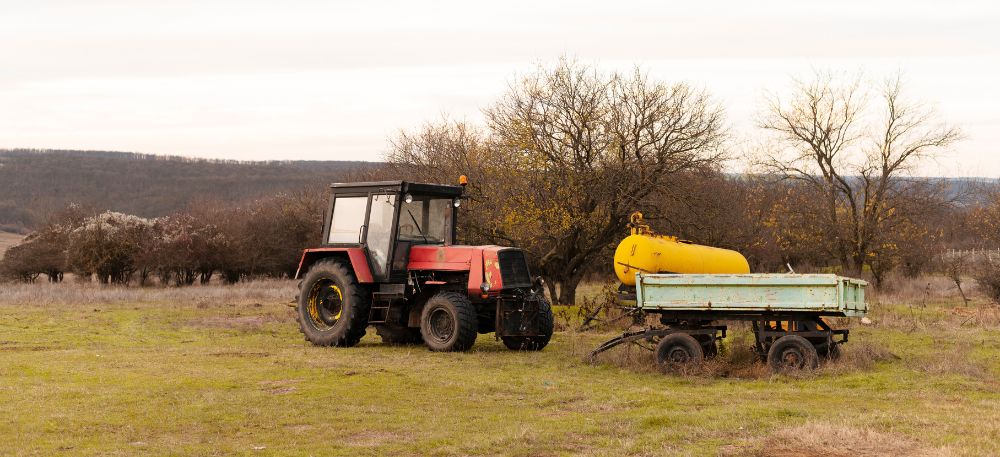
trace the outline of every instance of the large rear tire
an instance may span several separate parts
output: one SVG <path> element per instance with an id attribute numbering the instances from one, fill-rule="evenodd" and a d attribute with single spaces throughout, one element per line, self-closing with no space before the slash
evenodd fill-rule
<path id="1" fill-rule="evenodd" d="M 424 342 L 431 351 L 443 352 L 466 351 L 472 347 L 477 337 L 477 318 L 476 311 L 467 296 L 456 292 L 439 292 L 430 298 L 425 304 L 421 314 L 421 324 L 420 331 Z"/>
<path id="2" fill-rule="evenodd" d="M 540 335 L 534 336 L 503 336 L 501 339 L 507 348 L 513 350 L 538 351 L 544 348 L 550 342 L 554 329 L 554 318 L 551 306 L 548 300 L 542 295 L 539 302 L 538 318 L 539 320 L 538 327 Z"/>
<path id="3" fill-rule="evenodd" d="M 337 261 L 329 260 L 315 263 L 305 275 L 301 283 L 296 316 L 301 331 L 307 340 L 318 346 L 327 346 L 348 347 L 356 345 L 366 333 L 371 303 L 366 289 L 358 283 L 352 271 L 347 266 Z"/>

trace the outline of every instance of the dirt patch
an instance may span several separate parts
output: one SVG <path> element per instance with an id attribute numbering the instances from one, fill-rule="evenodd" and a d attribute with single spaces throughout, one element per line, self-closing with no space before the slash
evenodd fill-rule
<path id="1" fill-rule="evenodd" d="M 858 456 L 867 457 L 926 456 L 949 456 L 954 454 L 947 448 L 930 448 L 902 435 L 816 422 L 778 430 L 758 442 L 743 446 L 729 446 L 722 449 L 720 455 L 734 457 L 778 457 L 811 456 L 845 457 Z"/>

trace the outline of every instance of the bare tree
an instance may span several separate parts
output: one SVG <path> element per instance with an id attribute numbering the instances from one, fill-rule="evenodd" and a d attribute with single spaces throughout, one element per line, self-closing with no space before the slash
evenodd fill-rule
<path id="1" fill-rule="evenodd" d="M 827 242 L 827 248 L 845 270 L 858 275 L 870 261 L 877 247 L 891 236 L 890 226 L 907 217 L 898 205 L 911 193 L 914 181 L 905 179 L 916 163 L 961 139 L 959 129 L 938 123 L 933 110 L 903 98 L 900 77 L 887 81 L 878 88 L 877 106 L 865 95 L 861 78 L 857 77 L 845 82 L 829 74 L 818 74 L 810 83 L 797 82 L 792 96 L 786 100 L 773 96 L 769 98 L 766 111 L 759 123 L 760 127 L 773 133 L 776 141 L 765 154 L 763 164 L 768 171 L 806 183 L 822 196 L 821 211 L 817 220 Z"/>
<path id="2" fill-rule="evenodd" d="M 553 299 L 560 303 L 574 303 L 576 287 L 587 272 L 608 266 L 594 259 L 613 248 L 614 239 L 625 235 L 629 212 L 650 208 L 650 195 L 677 173 L 717 163 L 722 135 L 722 114 L 705 93 L 681 83 L 672 85 L 651 81 L 641 72 L 603 74 L 593 68 L 564 59 L 551 68 L 543 68 L 517 81 L 501 99 L 486 110 L 487 130 L 483 132 L 458 122 L 426 127 L 422 132 L 397 138 L 388 159 L 399 168 L 437 176 L 450 163 L 448 181 L 466 168 L 475 187 L 470 189 L 475 198 L 466 214 L 472 213 L 473 226 L 465 234 L 525 247 L 537 271 L 547 280 Z"/>
<path id="3" fill-rule="evenodd" d="M 968 305 L 970 301 L 962 287 L 965 276 L 969 274 L 970 264 L 971 264 L 969 252 L 963 250 L 942 255 L 941 260 L 942 268 L 944 273 L 956 286 L 963 300 L 963 304 Z"/>

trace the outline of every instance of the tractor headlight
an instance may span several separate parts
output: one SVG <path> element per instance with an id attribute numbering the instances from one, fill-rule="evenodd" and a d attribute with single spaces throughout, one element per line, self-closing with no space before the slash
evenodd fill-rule
<path id="1" fill-rule="evenodd" d="M 413 196 L 410 194 L 408 193 L 404 195 L 404 202 L 408 204 L 413 202 Z"/>
<path id="2" fill-rule="evenodd" d="M 453 205 L 456 209 L 457 208 L 461 206 L 461 199 L 457 198 L 456 197 L 453 201 Z"/>
<path id="3" fill-rule="evenodd" d="M 481 291 L 484 293 L 488 292 L 490 289 L 490 284 L 487 282 L 483 282 L 480 287 Z"/>

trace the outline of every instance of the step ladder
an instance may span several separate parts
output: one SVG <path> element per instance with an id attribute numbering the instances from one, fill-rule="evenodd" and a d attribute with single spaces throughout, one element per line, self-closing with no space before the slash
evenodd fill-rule
<path id="1" fill-rule="evenodd" d="M 388 320 L 391 307 L 392 308 L 393 302 L 405 299 L 405 284 L 382 284 L 379 291 L 372 293 L 372 300 L 368 322 L 370 324 L 380 324 L 384 323 Z"/>

